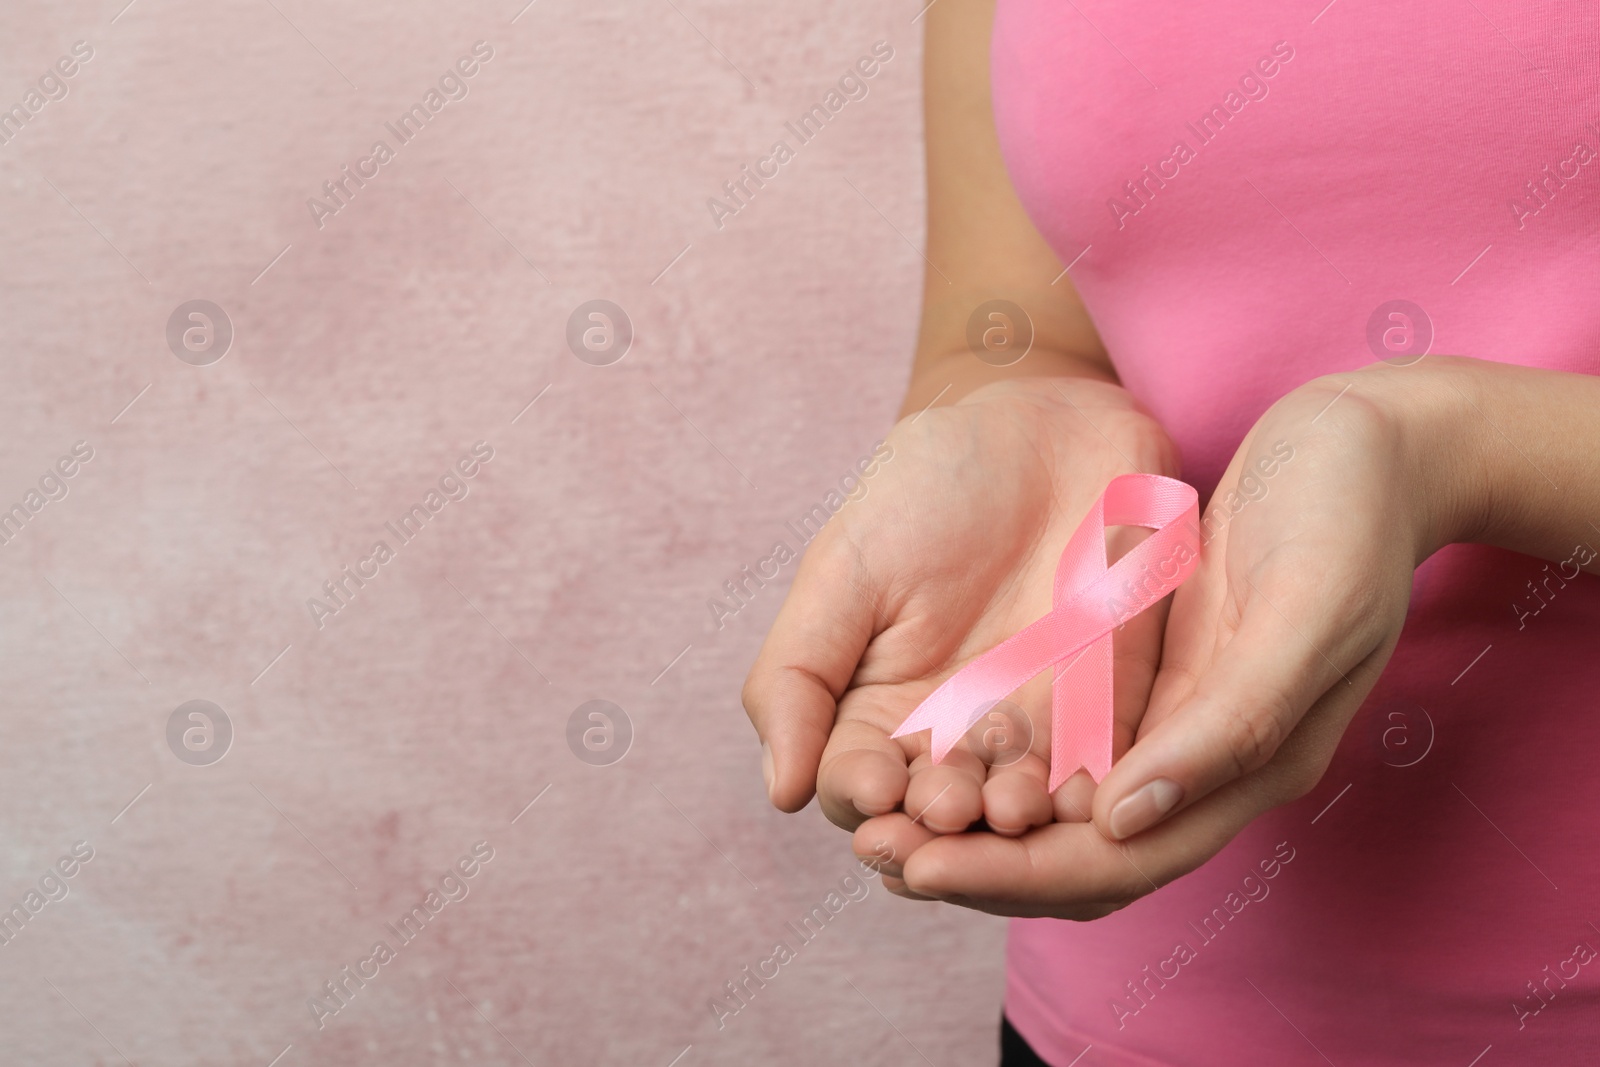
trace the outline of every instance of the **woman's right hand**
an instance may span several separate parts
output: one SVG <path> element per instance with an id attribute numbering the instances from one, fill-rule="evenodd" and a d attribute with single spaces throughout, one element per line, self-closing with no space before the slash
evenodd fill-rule
<path id="1" fill-rule="evenodd" d="M 887 438 L 892 451 L 863 497 L 843 507 L 813 541 L 744 687 L 744 704 L 763 742 L 764 771 L 773 805 L 796 812 L 816 793 L 829 820 L 852 831 L 870 816 L 901 813 L 873 823 L 874 840 L 857 851 L 897 857 L 884 867 L 894 889 L 902 860 L 935 833 L 957 833 L 983 820 L 995 832 L 1016 834 L 1051 821 L 1084 821 L 1092 806 L 1093 783 L 1082 771 L 1052 797 L 1047 793 L 1050 673 L 1040 676 L 1011 698 L 1033 724 L 1028 752 L 985 765 L 982 745 L 957 746 L 938 767 L 931 764 L 928 732 L 894 740 L 889 736 L 926 695 L 967 662 L 1050 611 L 1054 570 L 1067 541 L 1113 476 L 1134 471 L 1174 475 L 1176 454 L 1164 431 L 1118 386 L 1088 378 L 1017 378 L 984 386 L 954 404 L 904 418 Z M 1116 754 L 1131 744 L 1158 663 L 1164 607 L 1139 615 L 1115 634 Z"/>

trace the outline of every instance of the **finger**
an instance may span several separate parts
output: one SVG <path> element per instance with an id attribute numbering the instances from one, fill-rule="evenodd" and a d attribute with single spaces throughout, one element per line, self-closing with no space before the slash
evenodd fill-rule
<path id="1" fill-rule="evenodd" d="M 1333 685 L 1354 689 L 1348 674 L 1372 649 L 1352 649 L 1353 633 L 1322 613 L 1303 610 L 1287 595 L 1276 605 L 1251 584 L 1242 609 L 1239 627 L 1200 675 L 1191 695 L 1165 720 L 1142 737 L 1108 775 L 1095 794 L 1094 821 L 1112 838 L 1125 840 L 1225 784 L 1257 770 L 1269 761 L 1312 704 Z M 1302 621 L 1294 624 L 1285 612 L 1293 612 Z"/>
<path id="2" fill-rule="evenodd" d="M 816 777 L 816 792 L 823 812 L 835 825 L 853 830 L 868 818 L 893 812 L 906 797 L 910 777 L 904 750 L 871 717 L 859 718 L 852 712 L 840 718 L 827 742 Z M 874 694 L 857 690 L 846 702 L 871 699 Z"/>
<path id="3" fill-rule="evenodd" d="M 1048 791 L 1048 763 L 1042 756 L 1029 752 L 1008 765 L 991 767 L 982 788 L 982 807 L 985 820 L 992 831 L 1005 836 L 1017 836 L 1029 829 L 1046 824 L 1054 818 L 1052 799 Z"/>
<path id="4" fill-rule="evenodd" d="M 882 880 L 885 888 L 891 893 L 909 900 L 924 901 L 932 901 L 938 898 L 921 895 L 911 891 L 902 879 L 884 876 Z"/>
<path id="5" fill-rule="evenodd" d="M 938 835 L 902 812 L 896 812 L 864 822 L 856 831 L 852 839 L 852 848 L 862 863 L 884 874 L 898 878 L 903 874 L 903 860 Z"/>
<path id="6" fill-rule="evenodd" d="M 1090 821 L 1096 784 L 1086 770 L 1080 769 L 1063 783 L 1052 797 L 1054 821 L 1064 823 L 1085 823 Z"/>
<path id="7" fill-rule="evenodd" d="M 1148 832 L 1126 843 L 1108 840 L 1092 822 L 1047 825 L 1014 839 L 986 833 L 934 837 L 906 858 L 901 872 L 909 891 L 992 913 L 1019 917 L 1098 918 L 1198 867 L 1223 847 L 1245 824 L 1274 803 L 1275 782 L 1271 773 L 1259 773 L 1221 789 Z"/>
<path id="8" fill-rule="evenodd" d="M 771 802 L 782 811 L 797 811 L 808 803 L 815 789 L 817 769 L 835 720 L 838 704 L 875 629 L 875 609 L 861 583 L 859 561 L 849 541 L 824 531 L 803 558 L 795 579 L 744 685 L 743 703 L 763 745 L 763 769 Z"/>
<path id="9" fill-rule="evenodd" d="M 958 747 L 951 750 L 939 764 L 934 765 L 930 754 L 919 755 L 910 765 L 910 780 L 906 790 L 904 808 L 911 818 L 936 833 L 946 834 L 962 832 L 983 817 L 983 784 L 987 774 L 987 767 L 970 751 Z"/>

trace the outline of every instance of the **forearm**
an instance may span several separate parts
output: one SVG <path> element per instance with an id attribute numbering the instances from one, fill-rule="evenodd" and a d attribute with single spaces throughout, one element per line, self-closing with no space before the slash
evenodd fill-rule
<path id="1" fill-rule="evenodd" d="M 989 36 L 994 0 L 946 0 L 929 8 L 925 22 L 924 111 L 927 160 L 927 265 L 916 355 L 902 414 L 913 414 L 933 404 L 951 404 L 987 383 L 1022 377 L 1080 377 L 1115 383 L 1115 374 L 1093 324 L 1055 254 L 1033 226 L 1010 183 L 995 131 L 989 85 Z M 999 309 L 1000 319 L 989 318 L 998 300 L 1017 310 Z M 982 339 L 992 327 L 990 347 Z"/>
<path id="2" fill-rule="evenodd" d="M 1473 366 L 1480 390 L 1461 389 L 1471 401 L 1462 418 L 1478 417 L 1482 437 L 1483 489 L 1476 540 L 1557 562 L 1577 556 L 1577 565 L 1599 574 L 1600 522 L 1600 377 L 1478 362 Z"/>
<path id="3" fill-rule="evenodd" d="M 1456 357 L 1431 357 L 1412 367 L 1374 366 L 1333 380 L 1348 379 L 1353 389 L 1374 391 L 1397 411 L 1403 430 L 1403 452 L 1420 497 L 1427 500 L 1428 528 L 1421 539 L 1424 554 L 1449 542 L 1483 542 L 1600 574 L 1600 377 Z"/>

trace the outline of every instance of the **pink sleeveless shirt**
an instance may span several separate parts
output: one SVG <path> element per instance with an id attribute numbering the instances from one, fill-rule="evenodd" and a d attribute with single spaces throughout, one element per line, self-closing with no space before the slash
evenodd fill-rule
<path id="1" fill-rule="evenodd" d="M 1600 372 L 1600 10 L 1560 0 L 1130 3 L 1107 0 L 1000 0 L 992 51 L 995 110 L 1004 156 L 1023 202 L 1072 275 L 1127 386 L 1175 436 L 1188 479 L 1208 494 L 1248 428 L 1275 399 L 1316 376 L 1388 358 L 1402 364 L 1428 350 L 1589 374 Z M 1418 570 L 1407 628 L 1385 676 L 1354 721 L 1321 785 L 1306 799 L 1263 816 L 1200 870 L 1100 922 L 1015 921 L 1010 934 L 1007 1015 L 1048 1062 L 1094 1064 L 1550 1065 L 1600 1063 L 1600 583 L 1575 567 L 1476 546 L 1451 546 Z M 1571 531 L 1576 562 L 1600 550 L 1600 530 Z"/>

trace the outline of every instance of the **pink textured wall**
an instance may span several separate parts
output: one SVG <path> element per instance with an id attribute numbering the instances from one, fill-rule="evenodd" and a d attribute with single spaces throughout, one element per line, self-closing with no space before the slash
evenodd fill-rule
<path id="1" fill-rule="evenodd" d="M 739 685 L 794 566 L 718 631 L 706 602 L 829 489 L 892 419 L 913 338 L 922 228 L 917 3 L 750 5 L 724 0 L 563 0 L 374 4 L 273 0 L 18 0 L 0 9 L 0 102 L 30 115 L 0 148 L 1 506 L 29 517 L 0 549 L 0 684 L 5 711 L 0 779 L 0 910 L 23 909 L 0 952 L 0 1062 L 22 1064 L 520 1064 L 981 1063 L 991 1057 L 1001 984 L 1000 921 L 890 898 L 875 881 L 719 1030 L 707 1002 L 852 872 L 847 838 L 812 811 L 786 818 L 765 806 L 756 743 L 737 701 Z M 567 348 L 568 314 L 597 297 L 624 307 L 637 337 L 619 363 L 594 367 Z M 568 717 L 593 698 L 621 706 L 635 735 L 621 762 L 591 767 L 568 748 Z M 235 333 L 223 359 L 195 367 L 168 347 L 168 316 L 195 298 L 219 305 Z M 880 39 L 895 55 L 810 145 L 784 130 Z M 494 52 L 408 144 L 384 130 L 480 40 Z M 795 152 L 776 177 L 718 231 L 705 201 L 783 138 Z M 386 530 L 482 440 L 494 453 L 408 544 Z M 319 629 L 306 602 L 381 539 L 393 557 Z M 382 138 L 394 155 L 319 228 L 306 201 Z M 472 872 L 408 945 L 388 930 L 462 859 Z M 169 718 L 190 699 L 220 706 L 234 734 L 220 762 L 221 729 L 169 743 Z M 307 1002 L 347 965 L 378 972 L 319 1021 Z M 94 51 L 70 76 L 26 97 L 79 40 Z M 46 473 L 81 440 L 94 456 L 60 481 Z M 380 939 L 395 958 L 366 965 Z"/>

